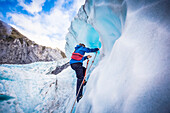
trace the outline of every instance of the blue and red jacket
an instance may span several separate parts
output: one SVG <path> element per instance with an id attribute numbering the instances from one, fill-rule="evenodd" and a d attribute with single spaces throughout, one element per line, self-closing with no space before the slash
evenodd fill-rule
<path id="1" fill-rule="evenodd" d="M 80 45 L 77 45 L 75 48 L 75 49 L 74 53 L 73 54 L 72 53 L 72 59 L 70 60 L 70 64 L 77 63 L 83 63 L 83 61 L 87 59 L 87 56 L 83 57 L 83 56 L 85 53 L 85 52 L 89 53 L 90 52 L 95 52 L 99 50 L 98 48 L 91 49 L 89 48 L 84 47 Z M 75 54 L 79 54 L 79 55 L 81 58 L 81 60 L 76 59 L 78 60 L 74 59 L 73 60 L 74 55 L 73 55 L 75 52 Z"/>

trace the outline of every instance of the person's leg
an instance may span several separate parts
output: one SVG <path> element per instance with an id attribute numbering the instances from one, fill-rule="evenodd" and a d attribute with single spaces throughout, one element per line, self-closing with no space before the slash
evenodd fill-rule
<path id="1" fill-rule="evenodd" d="M 83 67 L 83 74 L 84 72 L 83 76 L 85 76 L 85 73 L 86 69 L 87 68 Z"/>
<path id="2" fill-rule="evenodd" d="M 84 78 L 84 71 L 83 66 L 79 66 L 79 67 L 80 68 L 76 69 L 77 81 L 76 95 L 77 95 L 80 87 L 80 85 L 81 87 L 78 97 L 77 98 L 77 103 L 82 95 L 83 89 L 83 84 L 82 87 L 81 85 Z"/>
<path id="3" fill-rule="evenodd" d="M 80 64 L 74 64 L 70 66 L 73 68 L 71 69 L 75 70 L 77 78 L 77 84 L 76 91 L 76 95 L 77 95 L 82 82 L 84 78 L 85 73 L 85 69 L 87 69 Z M 79 101 L 81 96 L 82 96 L 83 88 L 83 84 L 80 90 L 79 94 L 77 98 L 77 103 Z"/>
<path id="4" fill-rule="evenodd" d="M 84 75 L 82 76 L 85 76 L 85 72 L 87 71 L 85 67 L 83 67 L 83 73 Z M 85 79 L 83 86 L 85 86 L 87 82 Z"/>
<path id="5" fill-rule="evenodd" d="M 80 90 L 80 92 L 79 89 L 82 82 L 82 80 L 81 79 L 77 79 L 77 86 L 76 91 L 76 95 L 77 95 L 79 90 L 79 96 L 78 94 L 77 101 L 78 103 L 80 99 L 81 95 L 82 97 L 83 88 L 83 84 L 82 86 Z"/>

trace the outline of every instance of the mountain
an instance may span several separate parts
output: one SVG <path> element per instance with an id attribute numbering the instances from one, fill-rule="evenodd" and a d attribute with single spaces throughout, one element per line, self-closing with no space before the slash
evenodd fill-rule
<path id="1" fill-rule="evenodd" d="M 52 48 L 39 45 L 34 42 L 30 40 L 26 37 L 20 33 L 14 28 L 8 25 L 2 21 L 0 21 L 0 64 L 5 64 L 3 63 L 12 64 L 23 64 L 35 62 L 40 61 L 51 61 L 61 59 L 66 57 L 65 54 L 65 53 L 58 49 L 52 49 Z"/>

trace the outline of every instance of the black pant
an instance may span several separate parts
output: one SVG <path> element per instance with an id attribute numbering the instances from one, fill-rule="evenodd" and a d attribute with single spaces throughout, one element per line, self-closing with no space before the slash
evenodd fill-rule
<path id="1" fill-rule="evenodd" d="M 71 64 L 71 68 L 74 70 L 75 70 L 77 78 L 77 83 L 76 92 L 76 96 L 78 92 L 78 91 L 83 80 L 85 74 L 86 68 L 82 66 L 82 63 L 73 63 L 75 64 Z M 83 86 L 83 84 L 81 88 L 81 89 L 77 98 L 77 102 L 78 102 L 80 98 L 78 97 L 82 96 Z"/>

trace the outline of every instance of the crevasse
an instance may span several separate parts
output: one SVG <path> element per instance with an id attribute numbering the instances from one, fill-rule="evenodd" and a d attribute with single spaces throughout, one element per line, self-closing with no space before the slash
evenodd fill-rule
<path id="1" fill-rule="evenodd" d="M 166 113 L 170 112 L 170 85 L 169 87 L 170 79 L 170 72 L 169 68 L 170 66 L 170 32 L 169 34 L 170 26 L 170 12 L 169 8 L 170 2 L 167 0 L 144 0 L 140 1 L 132 0 L 86 0 L 85 5 L 82 6 L 79 11 L 76 18 L 72 22 L 66 37 L 66 45 L 65 47 L 67 56 L 69 57 L 73 51 L 76 44 L 80 42 L 85 43 L 89 47 L 101 47 L 99 61 L 95 68 L 90 75 L 86 89 L 83 97 L 76 108 L 76 113 Z"/>

